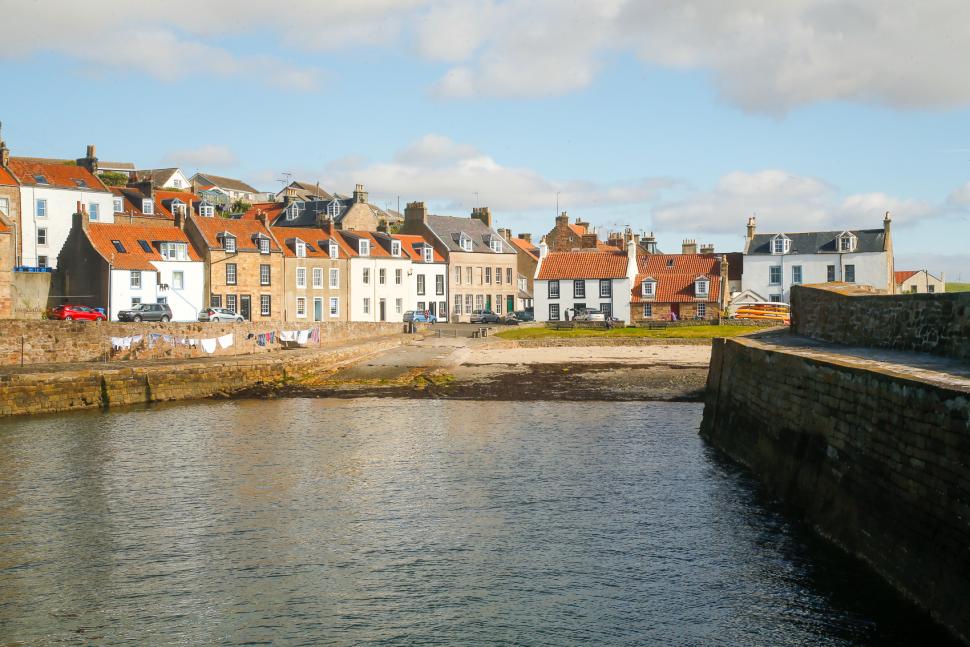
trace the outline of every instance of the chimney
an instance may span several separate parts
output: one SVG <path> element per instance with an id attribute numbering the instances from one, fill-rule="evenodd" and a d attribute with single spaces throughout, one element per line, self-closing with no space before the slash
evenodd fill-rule
<path id="1" fill-rule="evenodd" d="M 579 218 L 577 216 L 575 223 L 577 226 L 581 228 L 584 232 L 588 232 L 589 224 L 588 222 L 583 221 Z"/>
<path id="2" fill-rule="evenodd" d="M 884 231 L 888 239 L 891 234 L 891 225 L 892 221 L 889 210 L 885 214 L 883 223 L 884 225 Z"/>
<path id="3" fill-rule="evenodd" d="M 642 249 L 648 254 L 657 254 L 657 248 L 656 239 L 652 231 L 648 236 L 644 236 L 641 240 L 640 244 Z"/>
<path id="4" fill-rule="evenodd" d="M 632 285 L 639 271 L 637 255 L 637 244 L 630 238 L 626 243 L 627 265 L 627 272 L 626 274 Z"/>
<path id="5" fill-rule="evenodd" d="M 184 216 L 182 210 L 176 210 L 173 212 L 174 220 L 174 226 L 184 231 L 185 227 L 185 222 L 186 216 Z M 191 206 L 190 205 L 186 205 L 186 213 Z"/>
<path id="6" fill-rule="evenodd" d="M 531 233 L 520 233 L 518 237 L 521 239 L 527 241 L 525 242 L 531 243 Z"/>
<path id="7" fill-rule="evenodd" d="M 128 183 L 128 187 L 139 190 L 146 197 L 154 201 L 154 184 L 152 179 L 150 177 L 139 181 L 131 181 Z"/>
<path id="8" fill-rule="evenodd" d="M 368 193 L 364 189 L 363 184 L 356 184 L 355 189 L 353 193 L 353 199 L 355 203 L 366 203 L 368 199 Z"/>
<path id="9" fill-rule="evenodd" d="M 682 244 L 682 254 L 687 255 L 692 255 L 697 254 L 697 245 L 695 240 L 685 239 Z"/>
<path id="10" fill-rule="evenodd" d="M 598 239 L 596 233 L 587 233 L 582 235 L 581 240 L 581 249 L 594 249 L 597 247 Z"/>
<path id="11" fill-rule="evenodd" d="M 500 228 L 496 230 L 500 237 L 501 237 L 507 241 L 510 241 L 513 237 L 510 229 L 504 228 L 506 229 Z"/>
<path id="12" fill-rule="evenodd" d="M 489 227 L 492 227 L 492 219 L 489 207 L 477 207 L 472 209 L 471 218 L 479 220 Z"/>
<path id="13" fill-rule="evenodd" d="M 746 236 L 749 241 L 752 239 L 755 234 L 756 228 L 756 220 L 755 216 L 750 216 L 747 222 L 747 234 Z"/>
<path id="14" fill-rule="evenodd" d="M 428 212 L 426 206 L 423 202 L 418 202 L 416 201 L 407 203 L 404 214 L 405 224 L 419 223 L 426 224 Z"/>
<path id="15" fill-rule="evenodd" d="M 702 244 L 700 248 L 700 254 L 715 254 L 715 249 L 713 244 Z"/>
<path id="16" fill-rule="evenodd" d="M 94 145 L 88 145 L 86 149 L 86 156 L 76 160 L 77 165 L 86 169 L 93 174 L 97 174 L 98 170 L 98 161 L 96 155 L 96 149 Z"/>
<path id="17" fill-rule="evenodd" d="M 259 222 L 265 227 L 268 227 L 266 212 L 260 211 L 256 214 L 255 219 Z"/>
<path id="18" fill-rule="evenodd" d="M 539 253 L 540 261 L 548 256 L 549 250 L 548 245 L 544 241 L 539 244 Z"/>
<path id="19" fill-rule="evenodd" d="M 6 145 L 6 143 L 2 137 L 2 123 L 0 123 L 0 167 L 7 167 L 9 162 L 10 152 Z"/>
<path id="20" fill-rule="evenodd" d="M 89 230 L 90 219 L 85 206 L 81 201 L 77 201 L 76 206 L 76 211 L 73 216 L 73 228 L 79 228 L 85 231 Z"/>
<path id="21" fill-rule="evenodd" d="M 720 305 L 722 309 L 726 307 L 728 303 L 730 295 L 729 282 L 729 271 L 728 258 L 726 254 L 719 255 L 720 265 L 720 280 L 721 284 Z"/>
<path id="22" fill-rule="evenodd" d="M 567 212 L 563 211 L 560 215 L 556 217 L 556 228 L 564 228 L 568 227 L 569 221 Z"/>
<path id="23" fill-rule="evenodd" d="M 318 222 L 320 227 L 328 236 L 332 236 L 334 230 L 333 221 L 327 219 L 322 222 Z"/>

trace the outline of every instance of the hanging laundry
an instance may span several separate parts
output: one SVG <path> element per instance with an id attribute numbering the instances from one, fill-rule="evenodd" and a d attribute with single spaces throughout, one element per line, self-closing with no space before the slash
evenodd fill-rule
<path id="1" fill-rule="evenodd" d="M 296 341 L 298 333 L 297 331 L 280 331 L 280 342 L 287 342 Z"/>
<path id="2" fill-rule="evenodd" d="M 233 333 L 228 334 L 224 335 L 217 338 L 220 348 L 227 348 L 233 345 L 234 340 Z"/>
<path id="3" fill-rule="evenodd" d="M 217 340 L 213 338 L 214 339 L 201 339 L 201 346 L 204 351 L 209 354 L 214 353 L 216 349 Z"/>
<path id="4" fill-rule="evenodd" d="M 137 344 L 141 342 L 144 336 L 140 335 L 134 335 L 136 336 L 132 336 L 131 340 L 132 344 Z"/>
<path id="5" fill-rule="evenodd" d="M 252 339 L 253 339 L 255 335 L 254 334 L 250 332 L 251 333 L 248 333 L 246 338 L 247 340 Z"/>
<path id="6" fill-rule="evenodd" d="M 199 340 L 197 339 L 186 339 L 187 345 L 188 345 L 192 348 L 196 348 L 199 344 Z"/>
<path id="7" fill-rule="evenodd" d="M 176 343 L 176 340 L 174 336 L 170 335 L 162 335 L 162 340 L 166 343 L 171 344 Z"/>
<path id="8" fill-rule="evenodd" d="M 111 337 L 111 341 L 113 349 L 126 349 L 130 348 L 131 342 L 131 337 Z"/>
<path id="9" fill-rule="evenodd" d="M 267 342 L 267 336 L 265 333 L 261 333 L 256 336 L 256 342 L 258 346 L 265 346 Z"/>
<path id="10" fill-rule="evenodd" d="M 306 345 L 309 339 L 310 334 L 311 330 L 302 330 L 298 332 L 297 341 L 298 345 Z"/>
<path id="11" fill-rule="evenodd" d="M 320 327 L 316 325 L 312 330 L 310 337 L 310 341 L 315 343 L 319 343 L 320 339 Z"/>
<path id="12" fill-rule="evenodd" d="M 163 336 L 161 334 L 153 333 L 149 333 L 148 338 L 148 346 L 151 350 L 155 345 Z"/>

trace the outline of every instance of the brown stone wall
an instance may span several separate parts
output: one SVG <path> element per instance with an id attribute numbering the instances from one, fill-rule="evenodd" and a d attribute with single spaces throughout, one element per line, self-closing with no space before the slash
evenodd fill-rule
<path id="1" fill-rule="evenodd" d="M 400 334 L 404 330 L 401 323 L 340 322 L 316 324 L 312 321 L 305 324 L 275 322 L 217 323 L 164 323 L 82 322 L 3 320 L 0 324 L 0 365 L 20 365 L 22 355 L 24 365 L 59 362 L 89 362 L 140 359 L 208 357 L 198 344 L 194 347 L 160 342 L 150 349 L 146 338 L 150 332 L 191 339 L 215 338 L 229 333 L 234 334 L 234 345 L 225 349 L 217 347 L 214 356 L 227 356 L 265 353 L 284 347 L 279 343 L 260 347 L 254 339 L 247 336 L 274 331 L 320 328 L 320 340 L 317 346 L 325 346 L 357 340 Z M 126 350 L 111 349 L 111 337 L 124 337 L 142 334 L 143 341 Z"/>
<path id="2" fill-rule="evenodd" d="M 13 311 L 12 316 L 17 319 L 24 319 L 39 320 L 44 316 L 49 305 L 52 281 L 52 274 L 45 272 L 14 272 L 12 278 L 12 290 L 11 294 Z"/>
<path id="3" fill-rule="evenodd" d="M 227 295 L 236 295 L 236 311 L 241 314 L 241 299 L 243 295 L 249 295 L 251 304 L 251 320 L 255 322 L 281 320 L 283 315 L 283 288 L 284 278 L 282 253 L 261 254 L 257 252 L 243 251 L 229 254 L 221 250 L 210 250 L 207 270 L 208 282 L 208 293 L 205 301 L 210 304 L 211 295 L 221 296 L 221 307 L 227 307 Z M 261 314 L 260 300 L 261 295 L 271 295 L 271 313 L 268 317 Z M 270 265 L 270 285 L 260 285 L 260 267 L 263 263 Z M 236 285 L 228 285 L 226 267 L 227 263 L 234 263 L 236 267 Z"/>
<path id="4" fill-rule="evenodd" d="M 810 358 L 759 346 L 755 340 L 714 339 L 701 434 L 759 475 L 773 493 L 798 510 L 820 533 L 864 560 L 907 596 L 918 602 L 965 640 L 970 639 L 970 480 L 966 477 L 970 458 L 970 399 L 965 391 L 890 373 L 845 366 L 836 359 Z"/>
<path id="5" fill-rule="evenodd" d="M 841 293 L 839 285 L 832 288 L 821 286 L 793 286 L 791 293 L 792 309 L 792 329 L 796 334 L 840 344 L 926 352 L 963 359 L 970 359 L 970 293 L 883 295 Z"/>
<path id="6" fill-rule="evenodd" d="M 349 262 L 345 259 L 333 259 L 317 257 L 298 258 L 294 257 L 285 257 L 283 262 L 285 281 L 283 289 L 285 302 L 283 316 L 287 322 L 314 322 L 314 298 L 321 298 L 323 306 L 322 321 L 349 321 Z M 297 288 L 296 275 L 298 266 L 306 268 L 306 288 Z M 329 297 L 339 297 L 339 317 L 331 317 L 329 311 Z M 329 271 L 333 267 L 339 271 L 338 289 L 329 288 Z M 320 268 L 323 273 L 322 289 L 313 287 L 313 268 Z M 306 316 L 297 317 L 296 297 L 306 297 Z"/>
<path id="7" fill-rule="evenodd" d="M 453 322 L 469 322 L 470 313 L 465 306 L 465 295 L 472 295 L 472 309 L 478 309 L 476 295 L 482 295 L 483 305 L 486 301 L 485 296 L 490 294 L 492 301 L 492 311 L 497 312 L 494 302 L 497 294 L 502 296 L 501 314 L 506 314 L 507 296 L 517 296 L 517 254 L 476 253 L 468 252 L 450 252 L 448 268 L 449 320 Z M 454 314 L 455 295 L 462 295 L 462 314 L 456 318 Z M 491 268 L 491 283 L 485 283 L 485 267 Z M 467 267 L 473 267 L 473 279 L 470 285 L 467 280 Z M 495 277 L 496 267 L 502 272 L 502 283 L 496 283 Z M 507 280 L 508 268 L 511 268 L 513 281 L 510 285 Z M 460 267 L 462 273 L 460 283 L 457 278 L 457 267 Z"/>
<path id="8" fill-rule="evenodd" d="M 0 186 L 0 196 L 7 199 L 10 206 L 6 218 L 12 228 L 15 248 L 13 265 L 20 265 L 19 261 L 22 251 L 22 241 L 20 240 L 22 207 L 21 206 L 21 195 L 20 188 L 16 186 Z"/>
<path id="9" fill-rule="evenodd" d="M 568 218 L 564 215 L 557 217 L 555 226 L 545 235 L 545 241 L 550 251 L 569 251 L 582 248 L 582 237 L 573 230 L 569 225 Z"/>

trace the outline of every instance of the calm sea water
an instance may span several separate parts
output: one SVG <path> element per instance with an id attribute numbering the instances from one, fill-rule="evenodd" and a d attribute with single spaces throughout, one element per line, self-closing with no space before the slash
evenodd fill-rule
<path id="1" fill-rule="evenodd" d="M 380 400 L 236 401 L 0 422 L 0 642 L 32 644 L 583 645 L 777 645 L 938 644 L 946 638 L 859 566 L 793 525 L 745 472 L 725 461 L 697 437 L 700 405 L 663 403 L 565 403 Z"/>

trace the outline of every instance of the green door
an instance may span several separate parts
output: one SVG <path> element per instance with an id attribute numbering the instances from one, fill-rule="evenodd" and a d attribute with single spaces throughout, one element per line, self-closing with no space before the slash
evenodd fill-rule
<path id="1" fill-rule="evenodd" d="M 514 312 L 515 298 L 513 295 L 508 295 L 506 298 L 506 312 L 510 313 Z"/>
<path id="2" fill-rule="evenodd" d="M 493 311 L 492 310 L 492 299 L 491 295 L 486 295 L 485 298 L 485 310 L 489 312 Z"/>

